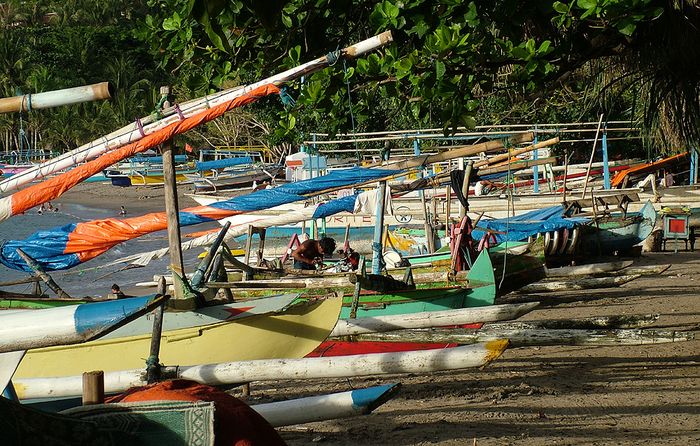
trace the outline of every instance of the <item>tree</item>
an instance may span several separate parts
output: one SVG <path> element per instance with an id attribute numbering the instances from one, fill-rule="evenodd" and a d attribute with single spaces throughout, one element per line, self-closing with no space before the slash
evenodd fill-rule
<path id="1" fill-rule="evenodd" d="M 698 76 L 699 33 L 696 28 L 700 7 L 697 1 L 631 0 L 516 1 L 400 0 L 369 1 L 329 0 L 279 0 L 263 2 L 248 0 L 150 0 L 154 10 L 145 19 L 140 38 L 150 43 L 153 56 L 174 73 L 187 72 L 189 81 L 201 91 L 220 87 L 224 81 L 247 82 L 390 28 L 397 42 L 380 53 L 371 54 L 348 67 L 341 64 L 315 75 L 294 89 L 299 101 L 291 113 L 312 128 L 332 131 L 352 129 L 353 122 L 363 129 L 392 128 L 397 122 L 444 126 L 447 132 L 459 125 L 472 126 L 488 104 L 511 108 L 547 100 L 552 93 L 565 88 L 578 94 L 598 92 L 589 116 L 603 110 L 623 118 L 644 117 L 648 130 L 664 137 L 666 142 L 697 143 L 700 119 Z M 281 127 L 302 132 L 303 128 L 290 129 L 288 113 L 279 113 Z M 493 101 L 494 97 L 506 97 L 507 101 Z"/>

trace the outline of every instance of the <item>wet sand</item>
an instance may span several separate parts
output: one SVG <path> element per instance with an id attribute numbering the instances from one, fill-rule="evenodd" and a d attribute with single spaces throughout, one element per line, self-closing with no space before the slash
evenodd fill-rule
<path id="1" fill-rule="evenodd" d="M 700 443 L 700 344 L 699 340 L 651 345 L 598 347 L 575 346 L 511 348 L 485 368 L 465 371 L 389 377 L 276 383 L 253 383 L 250 402 L 260 402 L 350 389 L 385 383 L 401 382 L 403 387 L 397 397 L 367 416 L 281 428 L 282 435 L 291 446 L 317 443 L 330 446 L 371 445 L 570 445 L 633 445 L 646 444 L 691 445 Z M 672 267 L 660 276 L 642 277 L 619 288 L 540 295 L 542 305 L 521 320 L 557 319 L 607 315 L 659 313 L 660 317 L 650 328 L 697 330 L 700 326 L 700 256 L 695 253 L 652 253 L 635 260 L 640 264 L 673 263 Z M 510 295 L 500 300 L 511 302 L 523 296 Z"/>

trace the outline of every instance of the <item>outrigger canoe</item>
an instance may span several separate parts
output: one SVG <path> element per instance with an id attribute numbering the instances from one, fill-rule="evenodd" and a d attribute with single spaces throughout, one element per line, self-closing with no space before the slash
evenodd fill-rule
<path id="1" fill-rule="evenodd" d="M 229 321 L 224 318 L 206 318 L 198 323 L 185 322 L 179 327 L 168 321 L 177 318 L 176 313 L 165 312 L 164 323 L 159 359 L 164 364 L 196 365 L 232 361 L 279 358 L 300 358 L 312 351 L 327 337 L 337 322 L 342 300 L 335 298 L 295 303 L 274 314 L 265 314 Z M 116 332 L 102 339 L 78 345 L 51 347 L 29 350 L 17 371 L 15 378 L 61 377 L 80 374 L 87 370 L 102 370 L 106 372 L 143 367 L 150 346 L 151 330 L 142 331 L 127 324 Z M 201 318 L 197 311 L 181 313 L 190 320 Z M 227 313 L 233 317 L 241 311 L 235 310 Z"/>

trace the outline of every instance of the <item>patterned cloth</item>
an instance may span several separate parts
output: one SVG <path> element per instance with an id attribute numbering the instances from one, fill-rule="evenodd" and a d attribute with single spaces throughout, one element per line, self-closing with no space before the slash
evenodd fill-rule
<path id="1" fill-rule="evenodd" d="M 83 420 L 95 422 L 101 430 L 125 432 L 136 437 L 140 445 L 148 445 L 159 446 L 166 445 L 199 446 L 214 446 L 214 414 L 215 408 L 213 402 L 195 402 L 157 401 L 142 403 L 126 403 L 83 406 L 67 410 L 61 413 Z"/>

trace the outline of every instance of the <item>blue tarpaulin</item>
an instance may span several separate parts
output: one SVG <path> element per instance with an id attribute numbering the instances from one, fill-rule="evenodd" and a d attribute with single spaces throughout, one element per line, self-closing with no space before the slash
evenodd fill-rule
<path id="1" fill-rule="evenodd" d="M 564 206 L 558 205 L 528 212 L 523 214 L 508 218 L 484 220 L 480 220 L 477 227 L 472 233 L 473 240 L 481 240 L 487 230 L 499 232 L 494 234 L 497 242 L 514 241 L 525 241 L 529 237 L 538 234 L 566 228 L 570 229 L 586 223 L 590 220 L 586 218 L 564 218 L 563 214 L 564 210 Z"/>
<path id="2" fill-rule="evenodd" d="M 240 157 L 227 158 L 223 159 L 199 162 L 195 162 L 196 170 L 201 171 L 205 171 L 215 169 L 223 169 L 227 167 L 252 164 L 254 160 L 249 156 L 244 156 Z"/>

